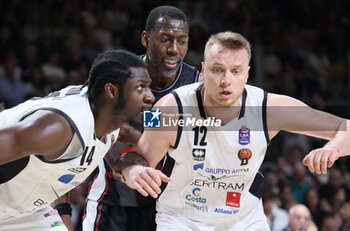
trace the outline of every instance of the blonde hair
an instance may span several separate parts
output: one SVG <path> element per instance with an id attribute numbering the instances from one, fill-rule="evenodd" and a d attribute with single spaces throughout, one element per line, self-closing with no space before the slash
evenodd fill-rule
<path id="1" fill-rule="evenodd" d="M 244 49 L 247 51 L 248 55 L 248 59 L 250 62 L 251 56 L 251 47 L 249 41 L 244 37 L 241 34 L 229 31 L 225 31 L 227 32 L 222 32 L 212 35 L 211 36 L 207 42 L 205 46 L 204 54 L 204 58 L 205 58 L 207 54 L 209 49 L 215 44 L 218 44 L 225 48 L 236 50 Z"/>

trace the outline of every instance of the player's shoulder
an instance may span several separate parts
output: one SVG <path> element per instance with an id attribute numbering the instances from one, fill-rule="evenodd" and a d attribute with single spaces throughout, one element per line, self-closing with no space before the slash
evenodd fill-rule
<path id="1" fill-rule="evenodd" d="M 183 68 L 189 71 L 196 72 L 198 71 L 195 67 L 185 62 L 182 62 L 183 66 Z"/>
<path id="2" fill-rule="evenodd" d="M 299 100 L 290 96 L 280 94 L 272 93 L 268 93 L 267 98 L 267 105 L 268 107 L 275 106 L 294 106 L 296 107 L 301 106 L 305 106 L 306 104 Z"/>
<path id="3" fill-rule="evenodd" d="M 182 81 L 187 81 L 187 84 L 196 82 L 198 81 L 199 71 L 193 66 L 184 62 L 182 62 L 181 72 L 180 76 Z"/>
<path id="4" fill-rule="evenodd" d="M 248 84 L 247 85 L 246 83 L 244 88 L 248 91 L 253 92 L 264 92 L 264 89 L 263 89 L 259 87 Z"/>
<path id="5" fill-rule="evenodd" d="M 194 94 L 197 90 L 203 86 L 203 82 L 196 82 L 194 83 L 193 83 L 186 85 L 180 87 L 173 91 L 176 94 L 181 96 L 182 95 L 190 95 Z"/>
<path id="6" fill-rule="evenodd" d="M 292 97 L 286 95 L 267 92 L 263 89 L 259 87 L 247 84 L 245 85 L 245 89 L 247 92 L 247 96 L 249 99 L 256 98 L 262 98 L 267 101 L 266 102 L 268 107 L 273 106 L 301 106 L 305 105 L 304 103 L 299 100 Z"/>
<path id="7" fill-rule="evenodd" d="M 175 95 L 172 93 L 168 93 L 170 94 L 167 94 L 158 100 L 154 106 L 152 107 L 155 108 L 161 107 L 176 106 L 177 104 L 177 103 Z"/>
<path id="8" fill-rule="evenodd" d="M 197 82 L 195 83 L 194 83 L 182 86 L 176 89 L 170 93 L 164 96 L 158 101 L 157 102 L 154 107 L 165 106 L 178 106 L 182 104 L 181 102 L 184 101 L 193 101 L 196 97 L 197 91 L 199 91 L 203 85 L 203 83 L 201 82 Z"/>

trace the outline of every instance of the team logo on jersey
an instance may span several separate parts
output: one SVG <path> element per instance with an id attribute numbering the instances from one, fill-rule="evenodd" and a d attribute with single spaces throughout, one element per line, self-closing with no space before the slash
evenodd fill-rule
<path id="1" fill-rule="evenodd" d="M 113 133 L 111 136 L 111 144 L 114 144 L 115 140 L 115 135 Z"/>
<path id="2" fill-rule="evenodd" d="M 75 186 L 75 187 L 79 185 L 81 183 L 78 181 L 74 181 L 69 184 L 74 186 Z"/>
<path id="3" fill-rule="evenodd" d="M 57 180 L 63 183 L 67 184 L 72 181 L 72 179 L 76 176 L 73 174 L 67 174 L 63 175 Z"/>
<path id="4" fill-rule="evenodd" d="M 237 213 L 239 210 L 238 209 L 230 210 L 225 209 L 221 208 L 215 208 L 214 213 L 218 213 L 227 214 L 231 215 Z"/>
<path id="5" fill-rule="evenodd" d="M 251 158 L 252 154 L 251 150 L 246 148 L 242 148 L 244 149 L 240 149 L 238 153 L 238 156 L 241 161 L 241 165 L 240 163 L 241 166 L 246 165 L 248 164 L 248 160 Z"/>
<path id="6" fill-rule="evenodd" d="M 239 128 L 239 144 L 244 145 L 246 145 L 250 143 L 250 129 L 245 126 L 242 126 L 240 130 Z"/>
<path id="7" fill-rule="evenodd" d="M 58 211 L 54 209 L 50 211 L 49 212 L 44 214 L 44 217 L 54 216 L 59 215 Z"/>
<path id="8" fill-rule="evenodd" d="M 68 170 L 74 173 L 78 174 L 86 170 L 88 168 L 82 167 L 77 167 L 73 168 L 69 168 Z"/>
<path id="9" fill-rule="evenodd" d="M 201 197 L 199 191 L 200 193 L 201 189 L 197 187 L 192 190 L 192 194 L 187 194 L 185 198 L 186 199 L 185 204 L 190 206 L 202 212 L 208 212 L 208 207 L 204 204 L 206 204 L 206 198 Z"/>
<path id="10" fill-rule="evenodd" d="M 237 177 L 237 175 L 224 175 L 217 177 L 214 175 L 204 175 L 200 173 L 196 173 L 203 178 L 205 178 L 210 181 L 214 182 L 219 180 L 224 179 L 235 177 Z"/>
<path id="11" fill-rule="evenodd" d="M 47 204 L 47 202 L 42 199 L 38 198 L 37 200 L 33 202 L 34 205 L 38 207 L 40 207 Z"/>
<path id="12" fill-rule="evenodd" d="M 143 113 L 143 127 L 146 128 L 160 128 L 161 126 L 161 113 L 159 109 L 155 110 L 145 110 Z"/>
<path id="13" fill-rule="evenodd" d="M 63 222 L 61 221 L 55 221 L 55 222 L 51 224 L 52 229 L 54 227 L 60 226 L 64 226 Z"/>
<path id="14" fill-rule="evenodd" d="M 186 200 L 192 202 L 196 203 L 200 203 L 205 204 L 206 202 L 206 198 L 201 197 L 199 193 L 201 190 L 201 189 L 197 187 L 192 190 L 192 194 L 190 194 L 186 195 Z"/>
<path id="15" fill-rule="evenodd" d="M 197 192 L 201 191 L 200 188 L 195 188 L 192 190 L 192 195 L 193 193 L 194 197 L 198 197 L 201 195 Z"/>
<path id="16" fill-rule="evenodd" d="M 227 192 L 226 202 L 226 206 L 235 207 L 240 207 L 240 201 L 241 193 L 235 192 Z"/>
<path id="17" fill-rule="evenodd" d="M 206 149 L 194 148 L 192 152 L 193 156 L 193 159 L 197 161 L 204 161 L 205 159 L 205 157 Z"/>
<path id="18" fill-rule="evenodd" d="M 193 165 L 193 169 L 196 171 L 198 169 L 203 169 L 204 167 L 204 163 L 199 163 L 201 164 L 197 164 Z"/>

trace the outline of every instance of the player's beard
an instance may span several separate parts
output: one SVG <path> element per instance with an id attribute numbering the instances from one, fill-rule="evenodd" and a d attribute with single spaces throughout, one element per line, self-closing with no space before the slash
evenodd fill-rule
<path id="1" fill-rule="evenodd" d="M 116 111 L 120 111 L 124 109 L 126 105 L 126 102 L 124 94 L 123 88 L 118 88 L 120 89 L 119 96 L 118 100 L 114 107 L 114 108 Z"/>
<path id="2" fill-rule="evenodd" d="M 174 76 L 178 71 L 180 65 L 178 63 L 176 67 L 170 70 L 166 70 L 162 69 L 163 64 L 164 65 L 161 60 L 162 59 L 154 59 L 152 54 L 150 51 L 149 58 L 150 60 L 153 64 L 157 70 L 162 76 L 166 78 L 170 78 Z"/>
<path id="3" fill-rule="evenodd" d="M 170 78 L 174 76 L 178 72 L 179 66 L 178 64 L 174 69 L 170 70 L 162 70 L 160 65 L 155 67 L 157 68 L 157 69 L 162 76 L 166 78 Z"/>
<path id="4" fill-rule="evenodd" d="M 141 127 L 142 125 L 142 115 L 141 110 L 134 115 L 129 116 L 124 122 L 126 122 L 132 125 L 133 124 L 135 124 L 136 127 L 138 123 Z M 126 105 L 126 101 L 122 90 L 120 95 L 121 97 L 119 98 L 117 103 L 115 104 L 114 109 L 117 112 L 115 113 L 120 113 L 125 110 Z"/>

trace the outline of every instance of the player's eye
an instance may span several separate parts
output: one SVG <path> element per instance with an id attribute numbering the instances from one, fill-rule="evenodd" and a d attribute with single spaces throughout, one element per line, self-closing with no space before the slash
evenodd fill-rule
<path id="1" fill-rule="evenodd" d="M 241 70 L 239 69 L 235 69 L 231 72 L 236 75 L 237 75 L 241 73 Z"/>
<path id="2" fill-rule="evenodd" d="M 218 67 L 216 67 L 212 70 L 216 73 L 218 73 L 222 71 L 222 69 Z"/>

